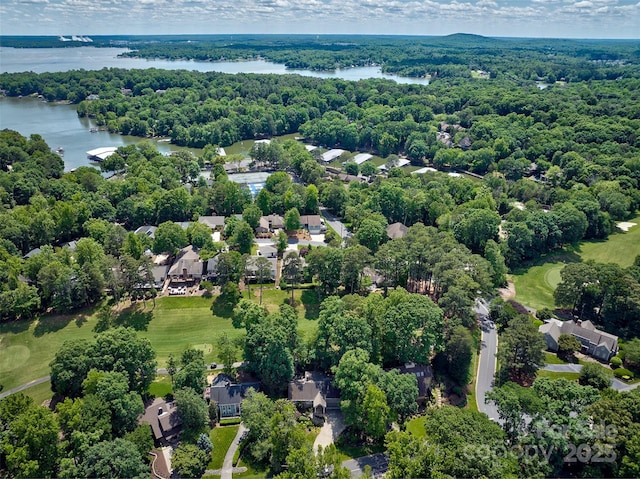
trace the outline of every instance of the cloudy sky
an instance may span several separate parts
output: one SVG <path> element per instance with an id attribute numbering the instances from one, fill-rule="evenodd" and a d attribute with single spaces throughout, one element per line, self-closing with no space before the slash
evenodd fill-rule
<path id="1" fill-rule="evenodd" d="M 341 33 L 442 35 L 460 32 L 494 36 L 596 38 L 640 38 L 640 0 L 308 0 L 0 0 L 0 33 L 4 35 L 71 35 L 221 33 L 306 33 L 318 34 Z"/>

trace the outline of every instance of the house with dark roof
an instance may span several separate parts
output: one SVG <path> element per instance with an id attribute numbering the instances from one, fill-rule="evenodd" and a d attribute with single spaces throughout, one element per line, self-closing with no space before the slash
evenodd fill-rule
<path id="1" fill-rule="evenodd" d="M 433 371 L 429 365 L 423 365 L 412 363 L 406 363 L 406 364 L 396 369 L 402 374 L 411 374 L 416 377 L 419 395 L 416 401 L 420 407 L 424 407 L 431 397 L 431 386 L 433 378 Z"/>
<path id="2" fill-rule="evenodd" d="M 257 277 L 257 271 L 258 269 L 256 265 L 255 260 L 261 256 L 251 256 L 252 261 L 248 262 L 245 269 L 246 271 L 246 276 L 245 276 L 247 280 L 255 280 Z M 277 257 L 268 257 L 266 258 L 270 265 L 269 273 L 270 275 L 270 281 L 275 281 L 277 268 Z"/>
<path id="3" fill-rule="evenodd" d="M 199 254 L 191 244 L 181 250 L 178 254 L 168 273 L 168 275 L 172 281 L 193 281 L 201 279 L 204 271 L 204 264 L 201 259 Z"/>
<path id="4" fill-rule="evenodd" d="M 157 230 L 157 226 L 145 225 L 137 228 L 134 232 L 136 234 L 142 234 L 150 238 L 150 239 L 154 239 L 155 237 L 155 231 Z"/>
<path id="5" fill-rule="evenodd" d="M 249 382 L 237 384 L 233 382 L 233 379 L 224 374 L 219 374 L 213 381 L 211 386 L 206 388 L 204 393 L 206 401 L 215 401 L 220 419 L 238 417 L 241 415 L 242 408 L 241 406 L 250 389 L 260 391 L 260 382 Z"/>
<path id="6" fill-rule="evenodd" d="M 590 355 L 602 361 L 607 361 L 618 352 L 618 337 L 600 330 L 595 327 L 591 321 L 562 321 L 552 318 L 539 327 L 539 331 L 543 334 L 547 346 L 550 351 L 558 351 L 558 341 L 561 334 L 567 334 L 576 338 L 581 344 L 581 353 Z"/>
<path id="7" fill-rule="evenodd" d="M 312 410 L 313 417 L 317 419 L 323 419 L 326 415 L 327 409 L 339 409 L 340 395 L 338 390 L 333 385 L 332 379 L 319 372 L 305 372 L 303 377 L 295 379 L 288 384 L 288 399 L 293 403 L 301 410 Z"/>
<path id="8" fill-rule="evenodd" d="M 150 424 L 155 443 L 161 445 L 167 445 L 170 440 L 174 438 L 180 433 L 182 422 L 174 402 L 167 402 L 161 398 L 156 398 L 152 404 L 146 408 L 142 417 L 140 418 L 139 423 L 144 424 Z"/>
<path id="9" fill-rule="evenodd" d="M 386 231 L 389 238 L 392 239 L 403 238 L 408 230 L 408 227 L 401 223 L 397 222 L 387 226 Z"/>

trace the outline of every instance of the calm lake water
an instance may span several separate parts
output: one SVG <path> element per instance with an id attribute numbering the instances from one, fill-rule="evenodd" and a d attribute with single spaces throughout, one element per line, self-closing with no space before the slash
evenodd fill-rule
<path id="1" fill-rule="evenodd" d="M 429 84 L 427 79 L 408 78 L 382 74 L 379 67 L 366 67 L 341 70 L 334 72 L 317 72 L 287 69 L 282 65 L 261 61 L 233 62 L 207 62 L 154 60 L 118 58 L 117 55 L 128 50 L 120 48 L 104 48 L 82 47 L 46 49 L 20 49 L 0 47 L 0 73 L 31 71 L 38 73 L 83 69 L 88 70 L 97 70 L 107 67 L 134 69 L 154 68 L 175 70 L 184 69 L 205 72 L 277 74 L 297 74 L 322 78 L 338 78 L 355 81 L 370 78 L 384 78 L 410 84 Z M 140 138 L 117 135 L 102 131 L 91 133 L 90 129 L 95 126 L 88 118 L 78 118 L 74 105 L 62 105 L 43 102 L 32 98 L 0 98 L 0 129 L 13 129 L 25 136 L 35 133 L 41 134 L 51 148 L 64 147 L 64 162 L 67 170 L 88 164 L 86 151 L 100 147 L 125 145 L 140 142 Z M 184 149 L 165 142 L 156 142 L 160 152 L 164 153 Z"/>

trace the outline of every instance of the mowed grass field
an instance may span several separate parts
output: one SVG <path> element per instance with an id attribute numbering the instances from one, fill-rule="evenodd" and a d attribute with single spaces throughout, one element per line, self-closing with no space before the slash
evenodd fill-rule
<path id="1" fill-rule="evenodd" d="M 155 309 L 149 300 L 144 310 L 141 302 L 133 307 L 137 309 L 120 323 L 136 327 L 139 335 L 149 339 L 157 355 L 158 367 L 165 367 L 169 354 L 178 355 L 189 346 L 204 350 L 206 362 L 219 361 L 217 349 L 217 338 L 224 333 L 233 338 L 244 334 L 244 329 L 234 329 L 229 317 L 214 316 L 210 308 L 213 300 L 200 297 L 166 297 L 157 299 Z M 26 321 L 0 325 L 0 381 L 5 391 L 35 379 L 49 375 L 49 364 L 64 341 L 74 339 L 92 339 L 97 321 L 93 310 L 86 310 L 74 315 L 58 316 L 46 316 L 38 320 Z M 314 332 L 317 324 L 318 301 L 316 292 L 312 290 L 297 290 L 295 295 L 299 317 L 299 330 L 306 336 Z M 263 304 L 271 311 L 276 311 L 290 296 L 289 291 L 264 289 Z M 251 290 L 252 301 L 259 302 L 257 287 Z M 239 352 L 238 360 L 242 359 Z"/>
<path id="2" fill-rule="evenodd" d="M 636 256 L 640 254 L 640 216 L 628 221 L 637 224 L 625 232 L 618 229 L 606 241 L 598 240 L 580 242 L 578 246 L 545 256 L 534 262 L 527 267 L 516 270 L 512 276 L 516 292 L 516 301 L 528 306 L 538 309 L 545 307 L 554 308 L 553 292 L 561 279 L 560 272 L 566 263 L 591 260 L 601 263 L 614 263 L 624 267 L 631 266 Z"/>

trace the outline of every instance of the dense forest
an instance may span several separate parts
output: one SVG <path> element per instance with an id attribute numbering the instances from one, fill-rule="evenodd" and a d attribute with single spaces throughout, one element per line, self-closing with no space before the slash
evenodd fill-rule
<path id="1" fill-rule="evenodd" d="M 126 46 L 131 49 L 125 56 L 144 58 L 189 59 L 201 61 L 228 61 L 262 59 L 285 65 L 289 68 L 325 71 L 360 66 L 380 65 L 384 72 L 413 77 L 472 77 L 472 71 L 483 71 L 493 78 L 517 79 L 521 81 L 541 80 L 551 83 L 560 80 L 573 82 L 633 76 L 637 77 L 640 72 L 640 46 L 637 41 L 494 38 L 465 34 L 456 34 L 442 37 L 418 36 L 297 35 L 232 35 L 100 36 L 92 37 L 91 47 Z M 52 37 L 1 37 L 0 44 L 11 47 L 71 47 L 88 45 L 81 42 L 64 42 Z"/>

